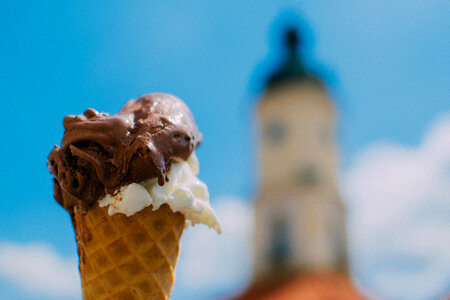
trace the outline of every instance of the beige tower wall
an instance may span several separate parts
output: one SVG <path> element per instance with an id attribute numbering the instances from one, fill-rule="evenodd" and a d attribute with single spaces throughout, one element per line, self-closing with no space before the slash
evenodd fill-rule
<path id="1" fill-rule="evenodd" d="M 291 84 L 267 91 L 258 107 L 258 118 L 260 130 L 259 164 L 260 176 L 259 194 L 255 203 L 255 246 L 254 273 L 256 277 L 263 277 L 273 271 L 270 261 L 270 254 L 273 236 L 273 224 L 277 218 L 284 218 L 291 251 L 288 258 L 290 271 L 302 270 L 315 271 L 340 269 L 345 263 L 345 211 L 339 199 L 336 186 L 337 163 L 334 128 L 334 108 L 324 89 L 315 84 Z M 275 138 L 270 136 L 273 128 L 277 128 Z"/>
<path id="2" fill-rule="evenodd" d="M 299 167 L 311 163 L 320 168 L 322 184 L 335 189 L 337 167 L 334 128 L 334 109 L 325 91 L 314 85 L 304 85 L 293 84 L 283 86 L 282 88 L 270 90 L 265 94 L 258 108 L 258 119 L 262 133 L 260 137 L 260 172 L 261 188 L 266 189 L 299 186 L 295 181 L 295 175 Z M 278 122 L 284 124 L 285 130 L 285 138 L 279 143 L 272 143 L 265 133 L 271 125 Z"/>

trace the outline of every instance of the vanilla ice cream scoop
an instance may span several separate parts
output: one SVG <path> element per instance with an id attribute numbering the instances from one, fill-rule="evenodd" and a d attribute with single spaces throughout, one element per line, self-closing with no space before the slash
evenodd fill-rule
<path id="1" fill-rule="evenodd" d="M 169 181 L 163 185 L 159 185 L 156 178 L 138 183 L 134 183 L 124 186 L 114 195 L 107 194 L 103 199 L 99 200 L 99 206 L 104 207 L 109 205 L 108 210 L 109 215 L 120 213 L 130 216 L 148 206 L 152 205 L 152 209 L 156 210 L 163 204 L 168 204 L 173 212 L 180 212 L 185 215 L 187 222 L 192 224 L 203 223 L 216 230 L 217 233 L 221 233 L 221 227 L 214 211 L 209 202 L 209 194 L 206 184 L 199 180 L 196 175 L 199 173 L 199 167 L 198 160 L 194 151 L 187 161 L 174 162 L 168 174 Z"/>

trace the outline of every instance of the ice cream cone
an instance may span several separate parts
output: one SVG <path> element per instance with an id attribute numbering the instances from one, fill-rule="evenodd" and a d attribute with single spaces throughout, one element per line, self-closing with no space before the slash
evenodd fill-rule
<path id="1" fill-rule="evenodd" d="M 80 260 L 79 265 L 81 276 L 83 300 L 120 299 L 169 299 L 173 287 L 175 276 L 175 266 L 178 259 L 180 247 L 180 239 L 185 226 L 185 218 L 183 214 L 173 212 L 167 204 L 163 205 L 154 212 L 150 206 L 130 217 L 120 214 L 108 215 L 108 209 L 93 204 L 86 213 L 79 209 L 74 209 L 74 224 Z"/>
<path id="2" fill-rule="evenodd" d="M 210 204 L 207 186 L 196 177 L 199 171 L 197 158 L 194 152 L 202 140 L 193 116 L 183 101 L 173 95 L 156 93 L 142 96 L 138 100 L 129 100 L 117 114 L 100 113 L 93 109 L 88 109 L 81 115 L 67 115 L 63 122 L 65 131 L 60 147 L 55 145 L 48 158 L 48 167 L 54 178 L 54 195 L 57 202 L 67 210 L 72 218 L 78 245 L 83 300 L 126 299 L 168 299 L 173 287 L 175 276 L 174 270 L 180 249 L 180 239 L 186 224 L 203 223 L 221 233 L 220 224 Z"/>

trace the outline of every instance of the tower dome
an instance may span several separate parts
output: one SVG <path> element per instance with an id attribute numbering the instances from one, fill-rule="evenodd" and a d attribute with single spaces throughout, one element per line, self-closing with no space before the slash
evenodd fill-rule
<path id="1" fill-rule="evenodd" d="M 281 66 L 270 75 L 267 84 L 267 88 L 273 88 L 287 82 L 302 81 L 322 85 L 321 80 L 307 69 L 301 58 L 301 52 L 302 40 L 296 29 L 293 27 L 285 29 L 283 46 L 284 56 L 284 60 Z"/>

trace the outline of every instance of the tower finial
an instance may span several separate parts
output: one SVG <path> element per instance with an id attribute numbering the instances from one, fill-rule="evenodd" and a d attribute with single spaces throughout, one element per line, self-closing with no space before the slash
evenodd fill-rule
<path id="1" fill-rule="evenodd" d="M 285 44 L 290 48 L 297 48 L 297 46 L 300 42 L 298 34 L 295 28 L 291 27 L 286 31 L 285 38 Z"/>
<path id="2" fill-rule="evenodd" d="M 287 53 L 286 62 L 286 63 L 291 64 L 300 65 L 301 63 L 298 56 L 298 50 L 300 43 L 300 39 L 296 29 L 293 27 L 291 27 L 286 30 L 285 35 L 285 44 Z"/>

